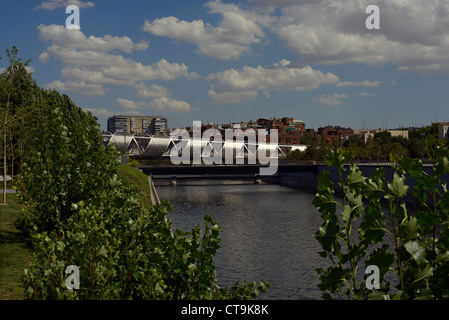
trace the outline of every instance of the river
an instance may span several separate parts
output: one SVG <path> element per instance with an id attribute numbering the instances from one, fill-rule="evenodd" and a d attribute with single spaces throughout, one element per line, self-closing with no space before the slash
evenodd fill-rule
<path id="1" fill-rule="evenodd" d="M 327 262 L 317 254 L 322 249 L 313 235 L 322 222 L 318 210 L 310 204 L 315 194 L 274 184 L 232 184 L 203 181 L 196 183 L 201 185 L 156 186 L 161 199 L 170 201 L 174 208 L 167 217 L 173 222 L 174 228 L 190 231 L 193 226 L 198 225 L 204 230 L 204 214 L 209 213 L 216 219 L 222 230 L 220 248 L 215 258 L 219 286 L 231 286 L 236 280 L 257 281 L 264 280 L 269 281 L 271 286 L 267 293 L 261 294 L 260 299 L 292 300 L 321 299 L 322 292 L 316 287 L 319 281 L 315 268 L 324 266 Z"/>

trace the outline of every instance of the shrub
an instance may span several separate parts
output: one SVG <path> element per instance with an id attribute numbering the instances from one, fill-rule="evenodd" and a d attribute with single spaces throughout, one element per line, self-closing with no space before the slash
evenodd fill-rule
<path id="1" fill-rule="evenodd" d="M 389 181 L 385 180 L 383 167 L 375 170 L 371 177 L 365 177 L 355 163 L 345 169 L 344 164 L 352 161 L 352 154 L 344 150 L 330 151 L 326 159 L 326 165 L 336 168 L 340 180 L 335 184 L 330 178 L 329 170 L 323 171 L 319 178 L 318 191 L 312 205 L 318 208 L 324 221 L 315 236 L 324 250 L 319 254 L 330 260 L 331 266 L 325 270 L 321 268 L 317 269 L 321 282 L 318 287 L 324 292 L 322 297 L 329 299 L 338 296 L 348 298 L 363 299 L 447 299 L 449 295 L 449 229 L 448 225 L 449 205 L 449 194 L 443 178 L 449 174 L 449 149 L 433 137 L 428 137 L 426 142 L 428 154 L 433 163 L 431 173 L 427 173 L 420 159 L 415 159 L 404 156 L 390 155 L 391 160 L 395 162 L 393 179 Z M 363 259 L 365 266 L 376 265 L 380 272 L 380 289 L 368 290 L 359 276 Z M 389 270 L 393 271 L 398 281 L 395 292 L 391 292 L 390 283 L 384 276 Z M 384 237 L 390 237 L 394 246 L 390 248 Z M 407 177 L 414 182 L 413 186 L 406 184 Z M 391 227 L 387 227 L 386 218 L 391 222 Z M 406 201 L 406 196 L 411 196 L 412 202 Z M 356 223 L 360 223 L 355 236 Z M 336 195 L 336 190 L 341 192 L 341 197 Z"/>

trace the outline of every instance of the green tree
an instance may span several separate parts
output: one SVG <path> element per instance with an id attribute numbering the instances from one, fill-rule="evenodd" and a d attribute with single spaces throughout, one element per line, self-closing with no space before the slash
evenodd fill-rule
<path id="1" fill-rule="evenodd" d="M 304 152 L 298 149 L 296 149 L 296 150 L 288 152 L 286 155 L 286 160 L 293 161 L 297 161 L 302 160 Z"/>
<path id="2" fill-rule="evenodd" d="M 29 105 L 33 95 L 32 96 L 34 82 L 30 74 L 26 69 L 30 60 L 23 62 L 23 59 L 17 57 L 18 49 L 14 46 L 11 50 L 5 49 L 9 60 L 9 66 L 0 74 L 0 123 L 2 135 L 3 163 L 3 203 L 6 204 L 6 177 L 8 174 L 8 166 L 13 174 L 15 137 L 21 128 L 17 125 L 20 119 L 27 113 L 22 111 Z M 9 156 L 10 164 L 8 164 L 8 154 Z"/>
<path id="3" fill-rule="evenodd" d="M 447 275 L 449 268 L 449 193 L 444 179 L 449 173 L 449 149 L 441 142 L 430 136 L 426 140 L 427 151 L 434 164 L 430 173 L 425 170 L 421 160 L 391 153 L 390 157 L 395 163 L 394 178 L 390 181 L 385 180 L 383 167 L 376 169 L 371 177 L 365 177 L 356 165 L 344 166 L 354 157 L 351 153 L 343 150 L 331 151 L 326 159 L 326 164 L 336 170 L 340 181 L 332 182 L 328 171 L 323 171 L 319 178 L 318 191 L 312 205 L 318 208 L 324 221 L 315 235 L 323 249 L 320 255 L 331 260 L 331 266 L 325 270 L 321 268 L 317 269 L 321 282 L 318 287 L 324 292 L 323 297 L 330 299 L 337 295 L 343 298 L 365 299 L 449 299 L 449 283 Z M 358 274 L 362 271 L 363 258 L 365 266 L 374 265 L 380 269 L 380 288 L 371 290 L 366 287 Z M 390 282 L 386 280 L 385 275 L 388 271 L 393 271 L 398 280 L 397 293 L 391 293 Z M 390 248 L 384 237 L 391 237 L 394 247 Z M 407 185 L 407 179 L 414 179 L 414 186 Z M 341 200 L 334 195 L 336 191 L 341 191 Z M 408 195 L 412 197 L 412 203 L 405 200 Z M 391 220 L 391 226 L 387 226 L 386 219 Z M 388 211 L 381 203 L 388 203 Z"/>

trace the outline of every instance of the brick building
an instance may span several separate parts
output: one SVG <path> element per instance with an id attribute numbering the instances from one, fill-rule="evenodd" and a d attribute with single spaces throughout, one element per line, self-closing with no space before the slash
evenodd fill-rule
<path id="1" fill-rule="evenodd" d="M 278 129 L 278 144 L 300 144 L 301 139 L 305 130 L 305 124 L 300 120 L 296 120 L 290 117 L 285 117 L 283 118 L 266 119 L 262 118 L 257 120 L 257 124 L 265 128 L 269 131 L 272 129 Z"/>
<path id="2" fill-rule="evenodd" d="M 324 143 L 331 144 L 335 142 L 341 144 L 342 141 L 344 137 L 350 135 L 354 134 L 354 130 L 350 128 L 346 128 L 338 126 L 325 126 L 327 127 L 322 127 L 318 128 L 317 132 L 318 142 L 320 144 Z"/>

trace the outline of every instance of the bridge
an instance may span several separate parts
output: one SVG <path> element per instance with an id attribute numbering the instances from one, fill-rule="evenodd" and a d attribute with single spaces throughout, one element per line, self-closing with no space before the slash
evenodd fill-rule
<path id="1" fill-rule="evenodd" d="M 247 159 L 253 156 L 257 153 L 265 152 L 269 158 L 285 158 L 286 153 L 298 149 L 304 151 L 307 147 L 304 145 L 283 145 L 264 143 L 254 143 L 247 141 L 243 138 L 230 141 L 199 140 L 178 138 L 171 136 L 140 135 L 123 132 L 117 132 L 112 134 L 108 133 L 102 134 L 103 143 L 106 147 L 114 145 L 122 154 L 128 154 L 131 158 L 148 159 L 157 159 L 169 157 L 172 154 L 177 155 L 188 149 L 190 151 L 190 155 L 194 155 L 195 150 L 200 150 L 202 157 L 210 157 L 211 154 L 218 153 L 224 155 L 226 150 L 232 150 L 233 158 L 241 163 L 243 159 Z M 233 161 L 227 164 L 235 163 Z"/>
<path id="2" fill-rule="evenodd" d="M 202 181 L 209 184 L 214 180 L 222 182 L 224 181 L 242 183 L 242 181 L 249 183 L 280 183 L 287 180 L 294 183 L 297 186 L 312 188 L 316 187 L 316 181 L 319 170 L 319 166 L 311 164 L 278 164 L 277 171 L 275 175 L 261 175 L 259 170 L 265 166 L 261 165 L 181 165 L 159 166 L 142 166 L 138 168 L 158 184 L 163 184 L 168 182 L 172 185 L 177 185 L 181 180 L 183 184 L 195 181 Z"/>

